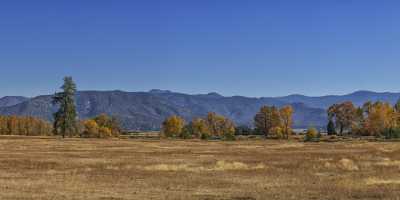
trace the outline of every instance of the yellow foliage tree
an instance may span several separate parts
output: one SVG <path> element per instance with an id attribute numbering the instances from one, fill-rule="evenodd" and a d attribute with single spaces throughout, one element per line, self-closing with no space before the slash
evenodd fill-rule
<path id="1" fill-rule="evenodd" d="M 254 116 L 255 127 L 263 132 L 266 136 L 273 135 L 279 138 L 283 138 L 288 139 L 288 138 L 292 131 L 293 117 L 293 108 L 290 106 L 285 106 L 280 109 L 274 106 L 263 106 L 258 113 Z"/>
<path id="2" fill-rule="evenodd" d="M 276 126 L 278 127 L 275 127 L 271 128 L 270 133 L 274 135 L 278 138 L 285 138 L 284 131 L 282 127 Z"/>
<path id="3" fill-rule="evenodd" d="M 192 133 L 194 137 L 199 138 L 203 135 L 206 137 L 211 134 L 208 126 L 205 120 L 200 118 L 195 118 L 197 119 L 192 120 L 191 127 L 192 125 Z"/>
<path id="4" fill-rule="evenodd" d="M 181 134 L 186 121 L 180 117 L 175 115 L 168 118 L 163 122 L 162 126 L 162 130 L 163 134 L 167 137 L 179 137 Z"/>
<path id="5" fill-rule="evenodd" d="M 27 136 L 52 135 L 52 128 L 51 124 L 43 120 L 37 118 L 31 117 L 4 116 L 0 116 L 0 134 L 5 135 L 23 135 Z"/>
<path id="6" fill-rule="evenodd" d="M 289 138 L 289 136 L 292 132 L 293 116 L 292 118 L 293 112 L 293 108 L 290 106 L 285 106 L 280 109 L 280 115 L 282 123 L 282 133 L 284 138 L 287 139 Z"/>
<path id="7" fill-rule="evenodd" d="M 85 126 L 84 135 L 86 137 L 99 137 L 99 127 L 96 121 L 92 119 L 84 121 L 84 128 Z"/>
<path id="8" fill-rule="evenodd" d="M 386 129 L 388 129 L 393 128 L 397 126 L 397 114 L 394 108 L 388 103 L 376 102 L 368 107 L 368 112 L 367 110 L 368 115 L 366 120 L 365 121 L 365 130 L 371 135 L 379 135 Z"/>
<path id="9" fill-rule="evenodd" d="M 101 138 L 105 138 L 112 137 L 112 130 L 110 128 L 106 127 L 100 127 L 99 130 L 99 137 Z"/>
<path id="10" fill-rule="evenodd" d="M 213 112 L 209 112 L 207 116 L 206 121 L 209 132 L 212 136 L 216 136 L 219 137 L 232 139 L 234 137 L 235 129 L 235 124 L 229 119 L 221 115 L 219 115 Z"/>

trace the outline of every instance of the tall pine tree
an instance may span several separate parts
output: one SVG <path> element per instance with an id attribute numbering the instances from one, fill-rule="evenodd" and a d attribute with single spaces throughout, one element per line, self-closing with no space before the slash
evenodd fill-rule
<path id="1" fill-rule="evenodd" d="M 63 139 L 67 134 L 70 138 L 71 137 L 78 132 L 77 127 L 77 116 L 75 102 L 76 85 L 73 81 L 72 77 L 65 77 L 63 86 L 61 88 L 63 92 L 56 93 L 53 98 L 53 103 L 59 105 L 59 109 L 54 115 L 54 131 L 56 135 L 63 135 Z"/>

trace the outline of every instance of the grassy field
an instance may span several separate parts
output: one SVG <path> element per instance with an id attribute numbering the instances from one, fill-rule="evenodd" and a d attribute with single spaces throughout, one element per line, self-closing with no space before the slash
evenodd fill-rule
<path id="1" fill-rule="evenodd" d="M 218 142 L 154 140 L 111 140 L 36 138 L 20 137 L 16 138 L 0 137 L 0 199 L 80 199 L 84 200 L 97 199 L 105 200 L 112 199 L 200 199 L 206 200 L 221 199 L 247 200 L 262 199 L 400 199 L 400 143 L 356 142 L 316 143 L 307 143 L 284 141 L 252 141 Z"/>

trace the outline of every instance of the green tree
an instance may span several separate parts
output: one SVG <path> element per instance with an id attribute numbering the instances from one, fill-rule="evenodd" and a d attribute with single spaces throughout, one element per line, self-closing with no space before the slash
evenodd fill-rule
<path id="1" fill-rule="evenodd" d="M 394 107 L 395 111 L 400 113 L 400 98 L 396 103 Z"/>
<path id="2" fill-rule="evenodd" d="M 71 77 L 65 77 L 63 86 L 61 88 L 63 92 L 56 93 L 53 98 L 53 103 L 59 105 L 59 109 L 54 115 L 54 130 L 55 134 L 62 134 L 63 138 L 67 135 L 71 137 L 78 132 L 77 127 L 77 115 L 75 103 L 75 99 L 74 99 L 76 91 L 76 85 Z"/>
<path id="3" fill-rule="evenodd" d="M 328 136 L 329 135 L 335 135 L 337 134 L 336 131 L 334 123 L 332 120 L 329 120 L 327 127 Z"/>

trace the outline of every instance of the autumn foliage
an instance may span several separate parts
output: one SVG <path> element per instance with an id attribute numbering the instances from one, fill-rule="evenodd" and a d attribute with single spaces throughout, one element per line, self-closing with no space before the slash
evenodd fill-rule
<path id="1" fill-rule="evenodd" d="M 361 135 L 377 136 L 381 136 L 387 132 L 392 132 L 400 129 L 400 110 L 396 108 L 400 108 L 400 102 L 393 107 L 391 104 L 383 102 L 378 101 L 376 102 L 367 102 L 361 107 L 356 107 L 350 102 L 346 102 L 338 104 L 331 106 L 328 110 L 328 115 L 330 123 L 329 127 L 331 127 L 331 132 L 336 132 L 337 130 L 340 135 L 346 134 Z M 334 125 L 334 130 L 332 130 L 332 122 Z"/>
<path id="2" fill-rule="evenodd" d="M 209 112 L 206 117 L 202 118 L 196 118 L 192 120 L 189 124 L 185 124 L 185 121 L 180 117 L 176 116 L 172 116 L 166 119 L 163 123 L 162 130 L 163 134 L 167 137 L 178 137 L 186 139 L 189 138 L 196 138 L 209 139 L 210 137 L 214 137 L 229 140 L 233 140 L 235 132 L 235 124 L 229 119 L 221 115 L 215 114 L 217 113 Z"/>
<path id="3" fill-rule="evenodd" d="M 167 137 L 180 137 L 182 133 L 182 131 L 184 127 L 185 122 L 183 118 L 174 115 L 168 118 L 163 122 L 162 127 L 162 133 Z"/>
<path id="4" fill-rule="evenodd" d="M 116 118 L 112 117 L 109 116 L 105 114 L 102 114 L 92 119 L 85 120 L 82 122 L 84 129 L 80 136 L 84 137 L 97 138 L 101 138 L 116 137 L 120 135 L 121 129 L 118 122 Z"/>
<path id="5" fill-rule="evenodd" d="M 279 138 L 283 138 L 287 139 L 292 132 L 293 117 L 293 108 L 290 106 L 285 106 L 280 109 L 274 106 L 263 106 L 260 110 L 255 116 L 254 119 L 255 123 L 255 127 L 261 131 L 267 136 L 273 135 Z"/>
<path id="6" fill-rule="evenodd" d="M 8 116 L 0 116 L 0 134 L 3 135 L 14 135 L 37 136 L 45 136 L 52 135 L 52 126 L 50 123 L 40 119 L 32 117 L 28 117 Z"/>

